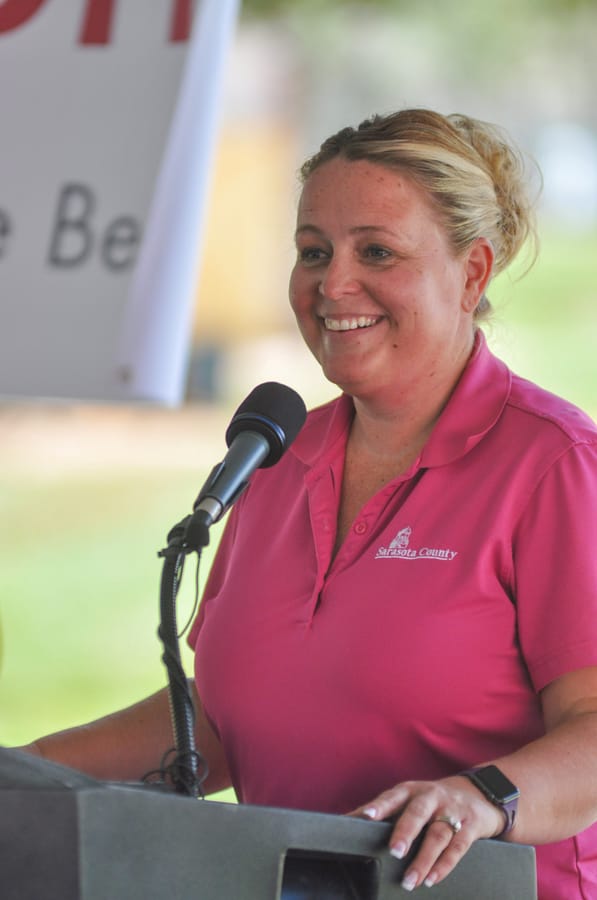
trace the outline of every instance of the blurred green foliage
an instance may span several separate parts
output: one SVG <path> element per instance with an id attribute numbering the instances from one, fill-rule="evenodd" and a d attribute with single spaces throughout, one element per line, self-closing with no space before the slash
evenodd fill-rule
<path id="1" fill-rule="evenodd" d="M 594 231 L 565 233 L 554 231 L 544 231 L 541 238 L 539 256 L 534 266 L 517 281 L 517 268 L 500 276 L 487 292 L 495 307 L 495 317 L 488 329 L 488 337 L 494 348 L 515 370 L 546 388 L 565 397 L 597 417 L 597 363 L 594 350 L 597 330 L 597 235 Z"/>

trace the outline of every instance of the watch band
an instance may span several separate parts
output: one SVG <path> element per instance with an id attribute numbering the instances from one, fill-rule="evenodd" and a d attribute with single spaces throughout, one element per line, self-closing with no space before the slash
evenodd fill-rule
<path id="1" fill-rule="evenodd" d="M 469 779 L 484 795 L 491 803 L 499 808 L 504 812 L 506 819 L 505 828 L 495 837 L 501 837 L 513 828 L 517 812 L 520 791 L 504 774 L 496 765 L 489 765 L 473 768 L 459 773 Z"/>

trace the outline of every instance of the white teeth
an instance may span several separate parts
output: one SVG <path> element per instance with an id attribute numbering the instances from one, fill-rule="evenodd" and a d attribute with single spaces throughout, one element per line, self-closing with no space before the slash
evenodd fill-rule
<path id="1" fill-rule="evenodd" d="M 366 328 L 375 324 L 377 320 L 376 317 L 362 316 L 343 319 L 337 319 L 325 318 L 324 322 L 326 330 L 341 331 L 354 330 L 360 328 Z"/>

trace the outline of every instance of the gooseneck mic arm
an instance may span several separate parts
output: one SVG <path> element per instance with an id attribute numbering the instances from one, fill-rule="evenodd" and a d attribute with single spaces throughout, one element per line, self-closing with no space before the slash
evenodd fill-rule
<path id="1" fill-rule="evenodd" d="M 162 660 L 166 668 L 168 676 L 170 715 L 175 744 L 174 750 L 169 752 L 170 762 L 164 759 L 159 774 L 162 781 L 169 780 L 177 792 L 196 798 L 203 795 L 201 784 L 208 775 L 207 765 L 195 748 L 194 732 L 195 716 L 193 702 L 180 654 L 176 609 L 176 601 L 182 578 L 185 558 L 190 551 L 185 542 L 186 521 L 191 517 L 187 517 L 168 533 L 168 546 L 159 552 L 163 562 L 160 590 L 160 622 L 158 634 L 163 647 Z M 204 528 L 203 546 L 207 546 L 209 540 L 208 529 Z M 195 535 L 195 547 L 200 557 L 199 537 Z"/>
<path id="2" fill-rule="evenodd" d="M 203 548 L 209 544 L 209 527 L 220 519 L 244 491 L 256 469 L 269 467 L 277 462 L 296 437 L 306 418 L 306 407 L 299 395 L 289 387 L 269 381 L 255 388 L 236 411 L 226 431 L 226 442 L 229 449 L 224 459 L 212 469 L 193 506 L 193 512 L 171 529 L 168 535 L 168 545 L 158 555 L 164 559 L 160 591 L 160 624 L 158 633 L 164 649 L 162 658 L 168 674 L 170 707 L 175 744 L 173 761 L 161 769 L 162 777 L 168 777 L 177 792 L 196 798 L 202 795 L 202 784 L 208 774 L 205 762 L 195 748 L 194 728 L 195 718 L 193 703 L 180 655 L 176 617 L 176 600 L 181 581 L 186 556 L 197 551 L 199 558 Z"/>

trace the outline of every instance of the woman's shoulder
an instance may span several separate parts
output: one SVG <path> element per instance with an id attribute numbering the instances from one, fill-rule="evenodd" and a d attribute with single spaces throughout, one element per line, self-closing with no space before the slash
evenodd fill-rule
<path id="1" fill-rule="evenodd" d="M 513 374 L 508 404 L 511 410 L 518 412 L 521 416 L 531 418 L 536 426 L 543 423 L 546 429 L 559 431 L 562 439 L 573 444 L 593 444 L 597 446 L 597 425 L 590 415 L 572 402 L 548 390 L 529 380 Z"/>

